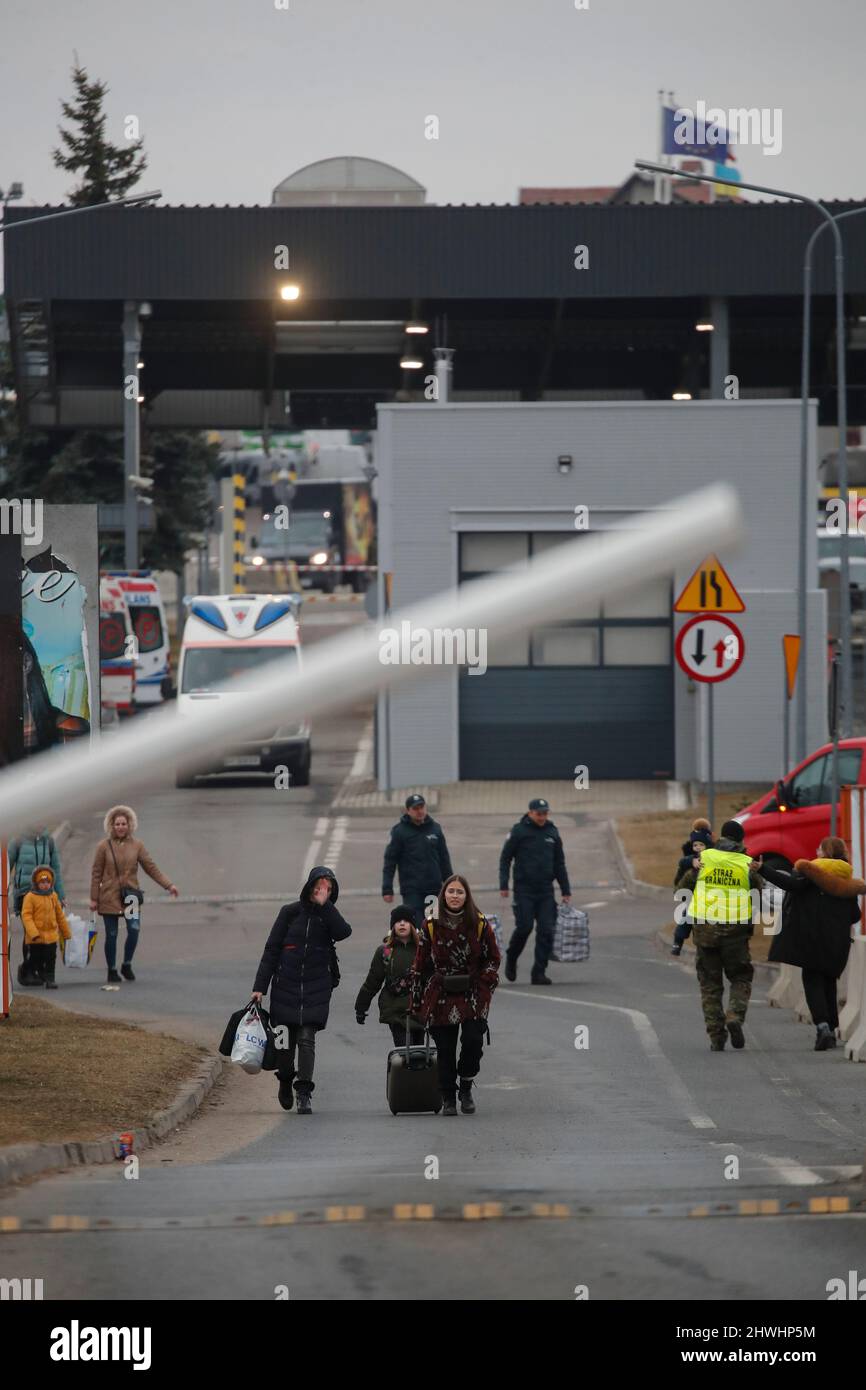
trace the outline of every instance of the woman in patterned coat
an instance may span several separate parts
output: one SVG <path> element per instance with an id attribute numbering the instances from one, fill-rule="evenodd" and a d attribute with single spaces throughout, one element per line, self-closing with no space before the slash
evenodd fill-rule
<path id="1" fill-rule="evenodd" d="M 443 883 L 434 917 L 425 921 L 410 976 L 411 1012 L 429 1028 L 437 1048 L 439 1083 L 443 1098 L 442 1115 L 457 1115 L 457 1084 L 462 1113 L 471 1115 L 476 1109 L 472 1094 L 472 1081 L 479 1073 L 485 1034 L 489 1037 L 487 1019 L 501 959 L 492 927 L 474 904 L 467 880 L 454 873 Z"/>

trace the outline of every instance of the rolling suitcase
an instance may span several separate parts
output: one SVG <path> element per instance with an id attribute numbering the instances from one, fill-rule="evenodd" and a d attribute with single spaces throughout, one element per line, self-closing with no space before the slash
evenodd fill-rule
<path id="1" fill-rule="evenodd" d="M 436 1049 L 430 1045 L 429 1033 L 425 1033 L 425 1044 L 410 1045 L 408 1028 L 406 1046 L 391 1050 L 388 1056 L 386 1084 L 386 1096 L 392 1114 L 433 1112 L 438 1114 L 442 1107 L 442 1099 L 439 1087 Z"/>

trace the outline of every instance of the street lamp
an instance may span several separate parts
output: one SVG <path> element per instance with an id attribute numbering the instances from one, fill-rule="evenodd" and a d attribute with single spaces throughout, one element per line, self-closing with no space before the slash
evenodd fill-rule
<path id="1" fill-rule="evenodd" d="M 837 476 L 840 495 L 845 499 L 846 515 L 848 506 L 847 419 L 844 306 L 844 250 L 837 222 L 822 203 L 801 194 L 752 183 L 724 180 L 715 175 L 685 173 L 650 161 L 635 161 L 635 167 L 645 171 L 712 183 L 728 183 L 737 190 L 746 189 L 805 203 L 816 209 L 833 231 L 835 246 L 835 298 L 836 322 L 838 458 Z M 807 639 L 805 616 L 805 594 L 808 511 L 808 472 L 805 446 L 801 440 L 800 515 L 798 599 L 803 676 L 800 687 L 798 709 L 798 749 L 802 758 L 806 753 L 806 661 Z M 840 560 L 841 716 L 840 721 L 842 738 L 850 736 L 853 707 L 850 588 L 847 526 L 841 537 Z M 808 362 L 803 367 L 805 390 L 801 408 L 804 421 L 808 412 Z M 809 264 L 811 241 L 806 252 L 806 264 Z M 804 323 L 804 345 L 806 331 L 809 326 Z"/>

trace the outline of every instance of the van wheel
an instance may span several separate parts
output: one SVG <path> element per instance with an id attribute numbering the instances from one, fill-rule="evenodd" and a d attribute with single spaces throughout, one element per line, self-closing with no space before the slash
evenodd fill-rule
<path id="1" fill-rule="evenodd" d="M 175 778 L 176 788 L 183 789 L 191 789 L 195 786 L 196 780 L 196 774 L 178 771 Z"/>

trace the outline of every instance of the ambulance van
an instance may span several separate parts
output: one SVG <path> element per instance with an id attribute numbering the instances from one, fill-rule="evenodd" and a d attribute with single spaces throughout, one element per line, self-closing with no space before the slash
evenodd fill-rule
<path id="1" fill-rule="evenodd" d="M 258 672 L 269 677 L 278 661 L 287 672 L 297 668 L 301 661 L 300 637 L 295 596 L 275 594 L 258 595 L 201 596 L 185 600 L 188 610 L 180 651 L 178 681 L 178 714 L 191 717 L 216 701 L 241 701 L 246 698 L 245 689 L 232 692 L 232 681 L 241 678 L 245 688 Z M 277 727 L 264 729 L 258 737 L 240 741 L 176 770 L 176 786 L 190 788 L 199 776 L 229 772 L 260 772 L 272 775 L 277 767 L 288 767 L 291 786 L 308 786 L 310 778 L 310 723 L 288 720 Z"/>
<path id="2" fill-rule="evenodd" d="M 116 622 L 106 627 L 106 637 L 124 628 L 124 655 L 133 658 L 135 665 L 134 706 L 138 707 L 159 704 L 172 695 L 168 630 L 164 606 L 157 582 L 150 570 L 136 571 L 108 571 L 100 575 L 100 614 L 107 618 L 114 613 Z M 122 654 L 112 652 L 112 658 Z"/>

